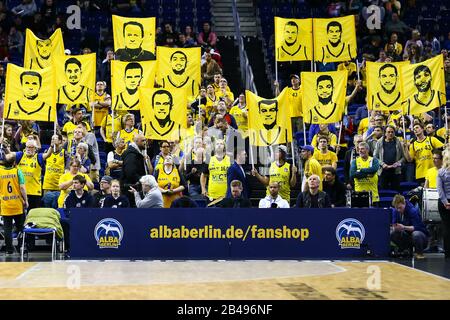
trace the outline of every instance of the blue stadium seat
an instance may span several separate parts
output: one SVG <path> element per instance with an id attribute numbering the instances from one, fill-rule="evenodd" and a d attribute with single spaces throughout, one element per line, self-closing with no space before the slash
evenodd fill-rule
<path id="1" fill-rule="evenodd" d="M 391 197 L 391 198 L 395 196 L 397 194 L 399 194 L 399 192 L 395 190 L 379 189 L 379 191 L 378 192 L 380 197 Z"/>
<path id="2" fill-rule="evenodd" d="M 405 191 L 409 191 L 418 187 L 419 185 L 418 183 L 414 182 L 401 182 L 400 185 L 400 189 L 402 192 Z"/>

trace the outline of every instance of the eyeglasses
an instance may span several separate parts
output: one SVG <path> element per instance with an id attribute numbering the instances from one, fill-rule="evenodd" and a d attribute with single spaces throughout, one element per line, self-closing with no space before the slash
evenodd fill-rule
<path id="1" fill-rule="evenodd" d="M 433 157 L 433 160 L 442 160 L 442 158 L 438 157 Z"/>
<path id="2" fill-rule="evenodd" d="M 163 146 L 160 147 L 162 148 L 169 148 L 171 146 L 167 145 L 163 145 Z"/>

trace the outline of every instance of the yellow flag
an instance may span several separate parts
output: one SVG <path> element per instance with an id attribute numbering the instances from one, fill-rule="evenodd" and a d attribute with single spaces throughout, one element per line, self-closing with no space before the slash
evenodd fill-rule
<path id="1" fill-rule="evenodd" d="M 185 128 L 187 123 L 187 96 L 184 89 L 143 88 L 142 86 L 140 89 L 142 129 L 146 138 L 156 140 L 180 140 L 182 128 Z"/>
<path id="2" fill-rule="evenodd" d="M 191 98 L 197 96 L 199 89 L 201 78 L 201 48 L 177 48 L 159 47 L 158 45 L 157 50 L 158 61 L 157 74 L 158 83 L 164 88 L 169 89 L 183 88 Z"/>
<path id="3" fill-rule="evenodd" d="M 56 121 L 56 100 L 55 81 L 54 68 L 46 68 L 38 70 L 32 70 L 23 68 L 12 64 L 8 64 L 6 78 L 5 98 L 4 107 L 4 115 L 6 119 L 44 121 Z"/>
<path id="4" fill-rule="evenodd" d="M 112 18 L 115 55 L 115 59 L 125 61 L 138 61 L 155 60 L 155 47 L 156 49 L 155 40 L 156 32 L 155 21 L 155 17 L 145 18 L 130 18 L 113 15 Z"/>
<path id="5" fill-rule="evenodd" d="M 401 67 L 401 79 L 404 97 L 406 100 L 403 105 L 403 109 L 404 113 L 412 115 L 419 114 L 430 111 L 438 107 L 445 105 L 446 101 L 443 55 L 442 54 L 422 62 Z"/>
<path id="6" fill-rule="evenodd" d="M 276 61 L 297 61 L 312 60 L 312 19 L 290 19 L 275 17 L 275 45 Z"/>
<path id="7" fill-rule="evenodd" d="M 382 63 L 370 62 L 366 62 L 367 90 L 367 106 L 369 110 L 379 110 L 386 111 L 401 110 L 402 107 L 403 95 L 401 88 L 401 79 L 400 81 L 401 74 L 400 70 L 402 66 L 409 64 L 409 61 L 401 61 L 403 62 Z"/>
<path id="8" fill-rule="evenodd" d="M 112 96 L 112 107 L 114 111 L 123 115 L 133 110 L 138 111 L 140 107 L 139 104 L 139 93 L 138 89 L 140 86 L 153 88 L 154 82 L 156 61 L 125 62 L 116 60 L 112 60 L 111 63 L 111 74 Z"/>
<path id="9" fill-rule="evenodd" d="M 317 124 L 324 123 L 333 123 L 341 120 L 345 107 L 346 90 L 347 82 L 347 76 L 348 72 L 345 70 L 343 71 L 321 72 L 302 72 L 301 75 L 302 90 L 303 92 L 302 99 L 304 114 L 304 122 Z"/>
<path id="10" fill-rule="evenodd" d="M 48 39 L 41 39 L 35 36 L 32 30 L 26 29 L 26 39 L 25 46 L 24 63 L 24 67 L 30 69 L 42 69 L 50 66 L 52 61 L 52 56 L 58 56 L 64 55 L 64 46 L 62 34 L 61 29 L 57 29 Z"/>
<path id="11" fill-rule="evenodd" d="M 53 57 L 53 61 L 55 68 L 57 89 L 57 102 L 63 104 L 86 104 L 92 101 L 95 90 L 96 68 L 96 56 L 95 52 L 90 54 L 82 55 L 68 55 Z"/>
<path id="12" fill-rule="evenodd" d="M 290 142 L 292 139 L 292 132 L 290 116 L 290 108 L 288 102 L 287 96 L 285 92 L 273 99 L 266 99 L 258 96 L 246 89 L 246 100 L 248 108 L 248 128 L 251 145 L 262 146 L 266 146 L 282 144 Z"/>
<path id="13" fill-rule="evenodd" d="M 322 62 L 332 62 L 349 61 L 357 57 L 357 49 L 355 25 L 355 19 L 353 15 L 349 16 L 324 19 L 313 19 L 314 52 L 315 60 Z"/>

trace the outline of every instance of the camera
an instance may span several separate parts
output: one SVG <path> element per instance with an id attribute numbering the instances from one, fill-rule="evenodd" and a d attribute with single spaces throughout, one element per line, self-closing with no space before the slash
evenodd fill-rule
<path id="1" fill-rule="evenodd" d="M 278 208 L 278 204 L 276 203 L 271 203 L 270 209 L 271 208 Z"/>

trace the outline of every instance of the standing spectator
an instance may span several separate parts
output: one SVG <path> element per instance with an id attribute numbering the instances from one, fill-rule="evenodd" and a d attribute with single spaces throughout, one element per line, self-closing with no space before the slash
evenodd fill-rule
<path id="1" fill-rule="evenodd" d="M 400 190 L 401 172 L 401 167 L 405 162 L 404 149 L 402 143 L 395 135 L 395 128 L 390 125 L 385 128 L 385 136 L 377 141 L 373 155 L 379 160 L 380 166 L 378 173 L 380 180 L 379 184 L 382 189 Z"/>
<path id="2" fill-rule="evenodd" d="M 44 193 L 48 191 L 59 191 L 59 181 L 60 177 L 64 174 L 67 163 L 69 159 L 68 155 L 65 149 L 63 149 L 62 142 L 62 135 L 58 134 L 52 136 L 50 148 L 50 153 L 49 157 L 45 159 L 45 167 L 46 169 L 44 174 L 43 187 Z"/>
<path id="3" fill-rule="evenodd" d="M 246 175 L 243 165 L 245 165 L 246 161 L 247 155 L 245 150 L 238 150 L 236 156 L 236 158 L 233 164 L 228 168 L 227 175 L 227 183 L 228 187 L 226 195 L 228 199 L 231 195 L 231 183 L 237 180 L 241 182 L 242 194 L 245 198 L 249 198 L 250 191 L 249 186 Z"/>
<path id="4" fill-rule="evenodd" d="M 348 190 L 352 189 L 354 184 L 353 179 L 350 179 L 350 166 L 351 162 L 357 158 L 359 154 L 358 147 L 359 143 L 363 142 L 363 138 L 361 134 L 357 134 L 353 137 L 353 141 L 354 147 L 353 147 L 345 153 L 344 162 L 344 183 L 345 183 Z"/>
<path id="5" fill-rule="evenodd" d="M 6 250 L 6 254 L 9 255 L 14 253 L 12 233 L 13 231 L 13 222 L 15 223 L 17 232 L 22 233 L 25 217 L 24 210 L 28 208 L 28 204 L 27 195 L 25 187 L 25 179 L 21 170 L 14 165 L 14 159 L 4 161 L 0 169 L 0 212 L 3 217 L 4 225 L 4 235 Z"/>
<path id="6" fill-rule="evenodd" d="M 68 139 L 70 142 L 73 138 L 74 131 L 77 126 L 82 122 L 85 122 L 87 130 L 87 131 L 91 131 L 91 129 L 90 124 L 83 120 L 83 112 L 81 108 L 75 107 L 77 108 L 72 109 L 72 119 L 64 124 L 63 128 L 62 129 L 62 133 L 66 135 Z"/>
<path id="7" fill-rule="evenodd" d="M 296 208 L 327 208 L 331 207 L 330 199 L 327 193 L 319 190 L 319 186 L 321 181 L 319 176 L 313 174 L 308 177 L 308 190 L 300 193 L 297 198 L 296 203 Z"/>
<path id="8" fill-rule="evenodd" d="M 319 124 L 319 130 L 317 134 L 313 137 L 311 144 L 314 148 L 318 148 L 318 138 L 321 137 L 327 137 L 328 139 L 328 147 L 332 149 L 334 151 L 336 150 L 337 142 L 337 138 L 336 134 L 332 133 L 329 129 L 327 124 Z"/>
<path id="9" fill-rule="evenodd" d="M 115 179 L 120 179 L 120 178 L 122 171 L 123 164 L 122 155 L 124 151 L 126 148 L 126 144 L 125 144 L 123 139 L 119 137 L 119 138 L 116 139 L 115 145 L 115 149 L 114 151 L 110 151 L 107 156 L 107 167 L 108 175 Z"/>
<path id="10" fill-rule="evenodd" d="M 186 165 L 186 169 L 184 172 L 185 179 L 188 184 L 188 190 L 189 196 L 193 197 L 197 197 L 201 195 L 202 191 L 201 190 L 201 185 L 200 181 L 201 175 L 206 169 L 208 165 L 205 160 L 205 149 L 200 145 L 199 147 L 195 148 L 191 157 L 185 157 L 183 161 L 190 161 Z M 183 169 L 183 165 L 179 166 Z"/>
<path id="11" fill-rule="evenodd" d="M 116 138 L 117 133 L 121 131 L 122 127 L 122 118 L 120 114 L 114 112 L 114 119 L 112 115 L 112 110 L 109 110 L 108 114 L 104 117 L 100 129 L 100 134 L 103 139 L 105 143 L 104 147 L 104 151 L 107 152 L 113 151 L 115 148 L 113 145 L 113 143 Z M 114 131 L 113 129 L 114 126 Z"/>
<path id="12" fill-rule="evenodd" d="M 403 49 L 402 45 L 398 42 L 398 37 L 397 33 L 393 32 L 392 32 L 389 38 L 388 44 L 387 42 L 384 49 L 388 54 L 391 52 L 395 54 L 397 56 L 401 56 Z M 389 45 L 392 45 L 392 48 L 390 49 L 389 50 Z"/>
<path id="13" fill-rule="evenodd" d="M 427 247 L 429 234 L 425 226 L 422 221 L 419 209 L 415 207 L 401 195 L 396 194 L 392 202 L 392 206 L 395 208 L 392 210 L 391 231 L 391 239 L 401 250 L 408 249 L 412 244 L 415 250 L 415 259 L 424 259 L 423 250 Z"/>
<path id="14" fill-rule="evenodd" d="M 103 176 L 100 181 L 100 191 L 95 193 L 93 196 L 94 202 L 94 206 L 95 208 L 99 208 L 103 207 L 103 204 L 106 197 L 111 194 L 111 184 L 113 180 L 113 178 L 109 176 Z"/>
<path id="15" fill-rule="evenodd" d="M 231 108 L 229 112 L 231 116 L 235 118 L 238 129 L 239 132 L 242 138 L 246 139 L 248 136 L 248 110 L 245 99 L 245 94 L 240 94 L 238 100 L 237 104 L 236 104 Z"/>
<path id="16" fill-rule="evenodd" d="M 355 187 L 355 192 L 362 192 L 364 191 L 371 192 L 372 199 L 372 203 L 379 202 L 378 187 L 378 177 L 377 172 L 379 168 L 379 162 L 377 158 L 373 158 L 369 156 L 369 148 L 368 143 L 362 142 L 358 144 L 359 155 L 356 159 L 351 162 L 350 174 L 350 178 L 354 179 Z"/>
<path id="17" fill-rule="evenodd" d="M 114 52 L 111 48 L 106 51 L 106 56 L 104 60 L 102 62 L 100 68 L 99 78 L 105 80 L 106 84 L 106 92 L 111 95 L 111 61 L 114 60 Z"/>
<path id="18" fill-rule="evenodd" d="M 83 132 L 84 140 L 88 146 L 88 150 L 92 150 L 94 157 L 92 157 L 92 153 L 90 156 L 91 164 L 89 172 L 92 181 L 97 182 L 99 181 L 99 171 L 101 168 L 99 152 L 98 144 L 97 139 L 94 133 L 95 132 L 88 132 L 86 126 L 87 125 L 83 122 L 78 126 L 82 126 Z"/>
<path id="19" fill-rule="evenodd" d="M 329 151 L 328 147 L 328 143 L 329 141 L 327 136 L 319 136 L 318 140 L 317 138 L 318 144 L 318 150 L 315 150 L 313 157 L 313 159 L 316 159 L 322 167 L 329 166 L 333 167 L 335 169 L 337 168 L 337 164 L 338 158 L 335 152 L 331 151 Z"/>
<path id="20" fill-rule="evenodd" d="M 127 197 L 123 195 L 121 195 L 120 190 L 121 189 L 119 181 L 115 179 L 111 181 L 111 193 L 107 195 L 106 196 L 103 202 L 102 207 L 103 208 L 126 208 L 130 207 L 129 201 Z"/>
<path id="21" fill-rule="evenodd" d="M 146 176 L 141 177 L 139 181 L 142 187 L 142 192 L 145 198 L 142 198 L 140 194 L 136 189 L 131 186 L 129 188 L 130 193 L 134 194 L 136 206 L 138 208 L 163 208 L 163 200 L 161 192 L 159 189 L 158 184 L 153 176 L 149 175 L 144 175 Z"/>
<path id="22" fill-rule="evenodd" d="M 155 170 L 154 175 L 159 187 L 163 197 L 163 208 L 170 208 L 173 201 L 176 199 L 181 197 L 186 185 L 183 175 L 180 174 L 178 170 L 174 165 L 173 157 L 169 154 L 164 160 L 163 166 Z"/>
<path id="23" fill-rule="evenodd" d="M 64 208 L 68 209 L 73 208 L 94 208 L 94 199 L 89 192 L 84 189 L 86 185 L 87 181 L 85 177 L 81 175 L 77 175 L 73 177 L 72 184 L 73 189 L 66 198 L 64 202 Z"/>
<path id="24" fill-rule="evenodd" d="M 301 190 L 305 190 L 307 183 L 307 178 L 314 174 L 319 176 L 320 179 L 322 179 L 322 167 L 317 160 L 313 158 L 314 153 L 314 149 L 311 145 L 301 146 L 300 158 L 304 161 L 303 169 L 304 167 L 302 181 L 302 186 Z M 322 190 L 322 186 L 320 183 L 319 189 Z"/>
<path id="25" fill-rule="evenodd" d="M 126 195 L 126 193 L 130 187 L 138 183 L 140 178 L 146 175 L 147 172 L 152 172 L 153 170 L 147 154 L 145 153 L 146 147 L 146 138 L 141 134 L 139 134 L 134 137 L 134 142 L 130 143 L 127 148 L 122 155 L 123 162 L 121 179 L 122 193 Z M 134 194 L 129 193 L 128 196 L 131 206 L 133 207 L 135 206 L 134 199 Z"/>
<path id="26" fill-rule="evenodd" d="M 169 141 L 163 140 L 160 143 L 160 153 L 155 156 L 152 160 L 152 165 L 155 171 L 156 170 L 161 169 L 163 166 L 164 162 L 167 157 L 171 155 L 170 149 L 170 145 Z"/>
<path id="27" fill-rule="evenodd" d="M 96 89 L 93 102 L 91 102 L 91 107 L 93 111 L 93 118 L 94 118 L 93 122 L 94 128 L 101 126 L 104 118 L 108 115 L 108 110 L 111 105 L 111 96 L 105 91 L 107 86 L 106 81 L 97 81 L 96 85 Z"/>
<path id="28" fill-rule="evenodd" d="M 333 167 L 327 166 L 329 167 L 323 167 L 323 191 L 327 193 L 332 207 L 342 207 L 346 206 L 346 188 L 344 184 L 336 177 L 336 171 Z"/>
<path id="29" fill-rule="evenodd" d="M 12 56 L 16 56 L 16 57 L 23 54 L 24 44 L 24 38 L 22 32 L 16 29 L 16 27 L 12 26 L 9 33 L 9 38 L 8 42 L 9 52 Z"/>
<path id="30" fill-rule="evenodd" d="M 425 177 L 426 178 L 424 186 L 424 188 L 428 188 L 435 189 L 437 188 L 437 178 L 439 170 L 442 168 L 443 160 L 442 150 L 437 149 L 432 150 L 433 156 L 433 161 L 434 167 L 429 169 L 428 170 Z"/>
<path id="31" fill-rule="evenodd" d="M 203 28 L 199 35 L 198 36 L 197 41 L 200 46 L 216 48 L 217 39 L 217 35 L 211 30 L 211 26 L 209 22 L 204 22 L 203 24 Z"/>
<path id="32" fill-rule="evenodd" d="M 138 134 L 142 132 L 136 128 L 135 127 L 135 115 L 130 113 L 123 116 L 123 129 L 119 131 L 118 136 L 119 137 L 123 138 L 126 144 L 130 143 L 134 138 L 134 137 Z"/>
<path id="33" fill-rule="evenodd" d="M 218 206 L 224 208 L 251 208 L 251 202 L 248 198 L 243 195 L 243 186 L 241 181 L 239 180 L 232 180 L 229 186 L 230 192 L 230 193 L 227 197 L 220 202 Z"/>
<path id="34" fill-rule="evenodd" d="M 73 181 L 74 177 L 80 175 L 84 177 L 86 181 L 84 188 L 86 191 L 94 189 L 94 185 L 88 175 L 79 171 L 81 166 L 80 161 L 76 159 L 71 159 L 69 166 L 69 171 L 60 176 L 59 183 L 60 194 L 58 198 L 58 208 L 63 208 L 65 199 L 68 195 L 73 189 Z"/>
<path id="35" fill-rule="evenodd" d="M 421 57 L 420 56 L 423 50 L 423 44 L 421 40 L 421 35 L 419 31 L 420 30 L 414 29 L 411 32 L 411 39 L 408 40 L 405 45 L 405 50 L 407 51 L 413 48 L 412 47 L 413 45 L 417 46 L 415 48 L 417 52 L 417 57 Z"/>
<path id="36" fill-rule="evenodd" d="M 445 258 L 450 260 L 450 155 L 448 149 L 444 152 L 443 167 L 439 170 L 437 178 L 437 188 L 439 196 L 438 208 L 440 216 L 441 216 L 443 231 Z"/>
<path id="37" fill-rule="evenodd" d="M 225 119 L 229 126 L 230 126 L 235 129 L 238 129 L 237 124 L 235 119 L 232 115 L 228 113 L 227 108 L 226 102 L 220 99 L 217 105 L 217 113 L 211 117 L 210 121 L 208 125 L 210 128 L 215 122 L 215 118 L 219 115 L 220 115 Z"/>
<path id="38" fill-rule="evenodd" d="M 89 174 L 90 172 L 90 167 L 91 163 L 88 157 L 88 146 L 86 143 L 82 142 L 77 145 L 76 150 L 75 158 L 79 160 L 81 165 L 80 172 L 83 173 Z"/>
<path id="39" fill-rule="evenodd" d="M 270 182 L 268 187 L 269 191 L 269 195 L 259 201 L 259 208 L 290 208 L 288 201 L 287 201 L 280 196 L 279 193 L 280 186 L 279 182 Z"/>

